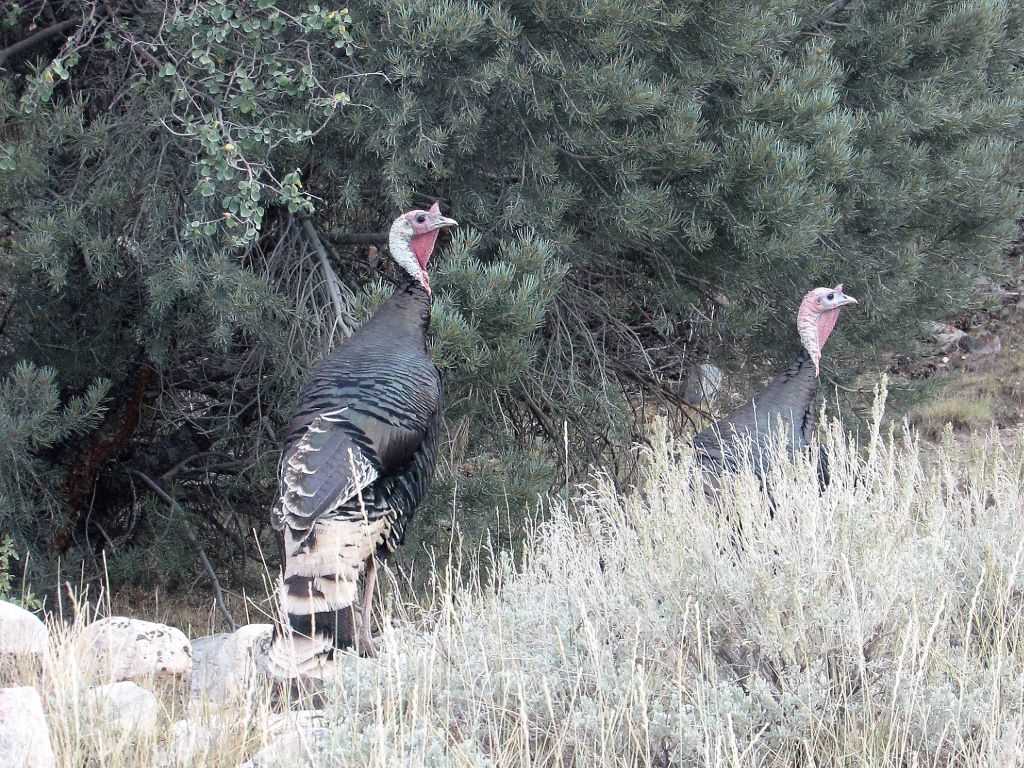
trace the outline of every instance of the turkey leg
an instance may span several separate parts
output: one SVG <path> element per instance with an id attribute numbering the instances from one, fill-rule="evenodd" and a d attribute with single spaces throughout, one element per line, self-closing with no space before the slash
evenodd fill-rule
<path id="1" fill-rule="evenodd" d="M 360 629 L 358 652 L 365 657 L 377 657 L 377 651 L 371 635 L 371 613 L 376 581 L 376 559 L 372 554 L 367 560 L 362 599 Z"/>

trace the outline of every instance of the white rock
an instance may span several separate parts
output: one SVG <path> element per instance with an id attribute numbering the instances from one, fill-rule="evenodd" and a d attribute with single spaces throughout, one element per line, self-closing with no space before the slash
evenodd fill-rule
<path id="1" fill-rule="evenodd" d="M 308 730 L 292 730 L 273 741 L 258 752 L 249 760 L 242 764 L 239 768 L 312 768 L 316 766 L 336 764 L 337 760 L 332 761 L 330 753 L 331 733 L 329 729 L 319 727 Z"/>
<path id="2" fill-rule="evenodd" d="M 48 645 L 48 632 L 46 626 L 38 617 L 21 607 L 5 601 L 0 601 L 0 654 L 25 655 L 23 654 L 41 655 L 46 652 Z"/>
<path id="3" fill-rule="evenodd" d="M 995 334 L 982 332 L 977 334 L 967 336 L 965 340 L 965 346 L 970 353 L 977 355 L 989 355 L 998 354 L 1002 351 L 1001 338 Z"/>
<path id="4" fill-rule="evenodd" d="M 687 378 L 685 396 L 686 401 L 695 405 L 708 404 L 714 401 L 720 390 L 723 377 L 722 371 L 716 366 L 706 363 L 691 367 Z"/>
<path id="5" fill-rule="evenodd" d="M 253 624 L 242 626 L 232 633 L 199 638 L 192 643 L 195 665 L 191 682 L 191 697 L 193 701 L 228 702 L 244 696 L 249 692 L 262 669 L 262 660 L 273 634 L 273 624 Z"/>
<path id="6" fill-rule="evenodd" d="M 86 705 L 95 714 L 117 728 L 127 730 L 147 730 L 152 728 L 158 723 L 160 706 L 154 694 L 148 690 L 131 681 L 123 681 L 96 687 L 86 692 Z"/>
<path id="7" fill-rule="evenodd" d="M 925 321 L 922 325 L 923 330 L 936 342 L 939 348 L 943 353 L 947 353 L 957 349 L 960 343 L 967 335 L 964 331 L 950 324 L 931 321 Z"/>
<path id="8" fill-rule="evenodd" d="M 263 725 L 262 730 L 266 745 L 241 768 L 304 768 L 310 766 L 332 764 L 328 752 L 330 732 L 325 714 L 319 710 L 290 710 L 280 713 L 270 714 Z"/>
<path id="9" fill-rule="evenodd" d="M 310 731 L 328 726 L 325 713 L 321 710 L 289 710 L 284 712 L 270 714 L 267 720 L 265 732 L 269 740 L 285 736 L 293 732 L 301 732 Z"/>
<path id="10" fill-rule="evenodd" d="M 229 633 L 222 633 L 214 635 L 196 638 L 191 641 L 193 667 L 192 668 L 190 694 L 192 699 L 200 699 L 205 698 L 218 699 L 223 698 L 219 693 L 219 689 L 223 684 L 223 676 L 221 655 L 223 647 Z"/>
<path id="11" fill-rule="evenodd" d="M 38 692 L 33 687 L 0 688 L 0 761 L 7 768 L 50 768 L 57 764 L 51 745 L 48 726 Z"/>
<path id="12" fill-rule="evenodd" d="M 210 752 L 213 746 L 215 737 L 213 730 L 209 727 L 186 720 L 179 720 L 174 723 L 170 730 L 168 745 L 159 758 L 158 764 L 162 766 L 189 767 L 206 764 Z"/>
<path id="13" fill-rule="evenodd" d="M 155 675 L 187 675 L 192 669 L 191 644 L 180 630 L 161 624 L 122 617 L 109 617 L 85 626 L 81 637 L 84 665 L 107 679 L 116 681 Z"/>

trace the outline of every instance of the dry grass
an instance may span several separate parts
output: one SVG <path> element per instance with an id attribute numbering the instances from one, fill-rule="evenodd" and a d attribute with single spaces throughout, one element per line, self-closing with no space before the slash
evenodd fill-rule
<path id="1" fill-rule="evenodd" d="M 748 473 L 731 480 L 719 503 L 696 493 L 686 450 L 664 434 L 645 455 L 645 477 L 634 493 L 619 496 L 601 477 L 579 491 L 571 510 L 555 504 L 548 522 L 534 528 L 523 561 L 480 553 L 494 582 L 454 584 L 457 566 L 436 575 L 432 596 L 422 604 L 389 604 L 379 660 L 341 659 L 328 682 L 327 729 L 300 749 L 283 752 L 281 765 L 297 768 L 308 758 L 330 766 L 779 766 L 1024 766 L 1024 441 L 1007 446 L 978 437 L 966 452 L 944 453 L 924 463 L 916 440 L 874 431 L 858 452 L 832 428 L 833 484 L 820 496 L 809 464 L 782 465 L 772 483 L 777 515 L 768 520 L 762 493 Z M 81 707 L 82 683 L 65 635 L 56 640 L 43 683 L 61 767 L 150 765 L 172 722 L 185 713 L 172 691 L 164 694 L 165 719 L 154 733 L 125 742 L 89 720 Z M 232 712 L 206 765 L 236 765 L 261 742 L 269 709 L 268 698 L 256 695 Z"/>
<path id="2" fill-rule="evenodd" d="M 189 592 L 179 591 L 169 593 L 158 590 L 152 591 L 134 586 L 122 587 L 111 592 L 101 611 L 107 615 L 128 616 L 166 624 L 179 628 L 191 637 L 196 637 L 230 631 L 229 626 L 213 601 L 211 591 L 205 583 L 201 582 Z M 225 591 L 224 596 L 225 605 L 236 625 L 255 623 L 266 623 L 273 620 L 268 611 L 273 610 L 269 600 L 262 600 L 258 603 L 237 592 Z"/>
<path id="3" fill-rule="evenodd" d="M 991 427 L 995 419 L 995 412 L 993 399 L 989 397 L 970 399 L 944 393 L 937 398 L 912 408 L 910 419 L 926 438 L 933 440 L 941 439 L 947 424 L 951 425 L 955 430 L 986 431 Z"/>
<path id="4" fill-rule="evenodd" d="M 32 685 L 40 690 L 49 725 L 51 744 L 60 768 L 121 768 L 159 765 L 181 767 L 196 765 L 224 768 L 237 766 L 245 756 L 257 750 L 265 740 L 269 719 L 272 715 L 269 692 L 265 688 L 255 690 L 251 700 L 237 703 L 228 711 L 202 704 L 189 706 L 187 679 L 152 679 L 138 681 L 156 694 L 160 704 L 160 713 L 153 728 L 119 727 L 89 698 L 91 687 L 108 681 L 94 668 L 91 655 L 81 642 L 81 631 L 88 621 L 100 616 L 83 605 L 78 620 L 67 624 L 52 622 L 50 650 L 40 664 L 24 661 L 0 669 L 0 686 Z M 198 760 L 174 761 L 169 750 L 176 721 L 189 719 L 201 728 L 208 728 L 216 734 L 210 749 L 201 751 Z"/>
<path id="5" fill-rule="evenodd" d="M 983 315 L 989 319 L 974 329 L 975 333 L 986 332 L 997 333 L 1002 343 L 1002 351 L 992 355 L 967 354 L 956 350 L 940 359 L 948 362 L 948 367 L 933 379 L 934 396 L 910 410 L 909 418 L 929 439 L 939 439 L 948 423 L 957 431 L 987 431 L 993 423 L 1001 428 L 1024 423 L 1024 350 L 1021 340 L 1024 329 L 1024 310 L 1006 308 L 1001 318 Z"/>

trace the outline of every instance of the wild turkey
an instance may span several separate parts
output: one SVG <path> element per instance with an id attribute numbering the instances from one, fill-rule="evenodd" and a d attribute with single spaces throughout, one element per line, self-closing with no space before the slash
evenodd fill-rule
<path id="1" fill-rule="evenodd" d="M 274 673 L 289 677 L 312 673 L 320 662 L 333 656 L 334 650 L 356 647 L 354 606 L 359 578 L 364 574 L 358 652 L 368 656 L 376 653 L 370 634 L 370 614 L 376 578 L 375 558 L 394 551 L 403 540 L 407 523 L 426 492 L 435 467 L 442 401 L 441 381 L 425 342 L 432 307 L 427 265 L 440 230 L 458 223 L 442 215 L 436 202 L 429 210 L 413 210 L 395 219 L 389 234 L 390 255 L 404 273 L 394 293 L 365 324 L 315 367 L 302 391 L 288 429 L 279 468 L 279 498 L 273 510 L 273 525 L 283 536 L 284 570 L 278 589 L 284 621 L 274 638 L 269 657 Z"/>
<path id="2" fill-rule="evenodd" d="M 693 443 L 698 460 L 704 468 L 712 473 L 735 469 L 749 449 L 753 471 L 762 478 L 766 473 L 766 466 L 780 420 L 786 433 L 787 447 L 792 455 L 808 449 L 816 426 L 815 401 L 817 390 L 821 352 L 838 319 L 841 307 L 858 302 L 845 294 L 841 284 L 833 288 L 815 288 L 804 296 L 797 314 L 797 328 L 803 347 L 792 364 L 775 378 L 747 404 L 697 434 Z M 818 468 L 820 483 L 824 486 L 828 481 L 827 454 L 820 452 Z"/>

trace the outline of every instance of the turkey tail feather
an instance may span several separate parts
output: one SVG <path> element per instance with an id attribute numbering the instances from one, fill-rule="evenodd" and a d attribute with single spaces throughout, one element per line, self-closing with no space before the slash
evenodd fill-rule
<path id="1" fill-rule="evenodd" d="M 326 644 L 331 650 L 336 649 L 342 650 L 354 647 L 355 641 L 355 626 L 354 609 L 351 605 L 338 610 L 319 611 L 312 613 L 287 613 L 288 627 L 292 634 L 297 634 Z"/>
<path id="2" fill-rule="evenodd" d="M 285 676 L 297 673 L 308 674 L 309 669 L 332 657 L 334 650 L 343 650 L 355 647 L 355 618 L 353 606 L 356 600 L 358 583 L 365 561 L 383 541 L 385 521 L 370 523 L 357 520 L 332 519 L 318 522 L 308 531 L 285 529 L 285 571 L 277 586 L 283 625 L 274 638 L 274 664 Z"/>
<path id="3" fill-rule="evenodd" d="M 280 580 L 278 590 L 281 602 L 282 622 L 276 627 L 269 655 L 269 660 L 275 674 L 284 677 L 316 674 L 323 662 L 331 659 L 335 650 L 344 650 L 355 646 L 355 617 L 352 600 L 338 602 L 337 582 L 333 579 L 317 576 L 301 576 L 291 575 Z"/>

